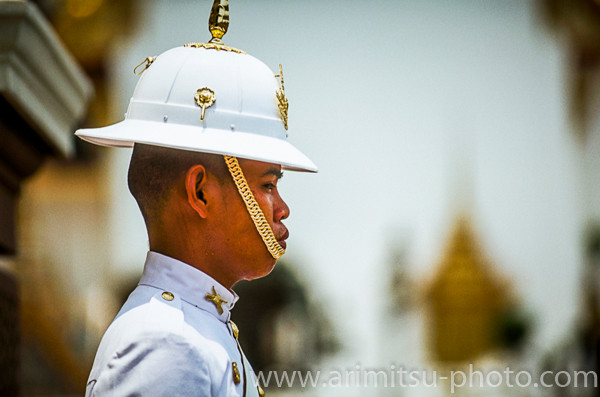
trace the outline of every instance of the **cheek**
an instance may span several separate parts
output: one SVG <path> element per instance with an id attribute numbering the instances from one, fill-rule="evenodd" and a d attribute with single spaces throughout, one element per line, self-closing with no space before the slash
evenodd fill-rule
<path id="1" fill-rule="evenodd" d="M 238 191 L 233 187 L 232 189 L 224 194 L 219 204 L 222 221 L 225 228 L 238 228 L 243 227 L 246 222 L 248 221 L 252 222 L 243 200 Z"/>
<path id="2" fill-rule="evenodd" d="M 260 240 L 260 237 L 257 232 L 253 221 L 245 205 L 240 197 L 238 197 L 238 202 L 227 204 L 225 215 L 222 220 L 224 228 L 228 230 L 230 243 L 234 243 L 240 245 L 243 249 L 245 244 L 247 250 L 254 244 L 256 244 L 256 235 Z"/>
<path id="3" fill-rule="evenodd" d="M 259 192 L 258 194 L 253 191 L 255 198 L 267 220 L 272 224 L 273 218 L 274 218 L 273 213 L 274 203 L 276 200 L 275 194 L 262 194 Z"/>

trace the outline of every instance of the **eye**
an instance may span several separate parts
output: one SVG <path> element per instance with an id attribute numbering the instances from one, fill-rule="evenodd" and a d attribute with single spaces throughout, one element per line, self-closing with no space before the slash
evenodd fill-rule
<path id="1" fill-rule="evenodd" d="M 277 188 L 276 184 L 271 182 L 268 182 L 263 185 L 266 189 L 271 190 L 272 190 Z"/>

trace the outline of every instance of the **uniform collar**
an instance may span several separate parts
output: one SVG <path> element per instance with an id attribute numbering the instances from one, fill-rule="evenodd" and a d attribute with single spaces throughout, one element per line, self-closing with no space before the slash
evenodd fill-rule
<path id="1" fill-rule="evenodd" d="M 183 262 L 156 252 L 148 251 L 143 273 L 139 284 L 152 286 L 179 296 L 182 300 L 211 313 L 224 322 L 229 321 L 230 311 L 239 297 L 232 291 L 223 286 L 207 274 Z M 218 309 L 219 305 L 222 308 L 222 314 Z M 216 300 L 222 303 L 217 304 Z"/>

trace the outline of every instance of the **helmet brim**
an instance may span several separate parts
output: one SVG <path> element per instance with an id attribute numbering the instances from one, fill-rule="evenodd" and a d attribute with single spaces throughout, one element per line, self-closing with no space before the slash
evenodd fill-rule
<path id="1" fill-rule="evenodd" d="M 285 170 L 307 172 L 318 172 L 317 167 L 311 160 L 287 141 L 278 138 L 249 133 L 206 128 L 168 123 L 163 124 L 151 121 L 129 119 L 112 125 L 100 128 L 77 130 L 75 134 L 82 139 L 94 144 L 112 147 L 132 147 L 136 143 L 154 145 L 183 150 L 233 156 L 246 159 L 278 164 Z"/>

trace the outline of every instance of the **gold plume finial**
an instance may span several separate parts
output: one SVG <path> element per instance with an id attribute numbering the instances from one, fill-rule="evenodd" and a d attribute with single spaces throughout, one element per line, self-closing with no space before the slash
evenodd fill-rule
<path id="1" fill-rule="evenodd" d="M 209 19 L 209 30 L 213 38 L 208 43 L 222 44 L 222 38 L 227 31 L 229 24 L 229 5 L 228 0 L 214 0 L 211 12 Z"/>
<path id="2" fill-rule="evenodd" d="M 236 53 L 245 54 L 244 51 L 224 45 L 221 39 L 227 32 L 229 24 L 229 4 L 228 0 L 214 0 L 209 19 L 209 30 L 212 36 L 211 40 L 207 43 L 202 43 L 196 42 L 185 44 L 185 47 L 210 49 L 210 50 L 234 52 Z"/>

